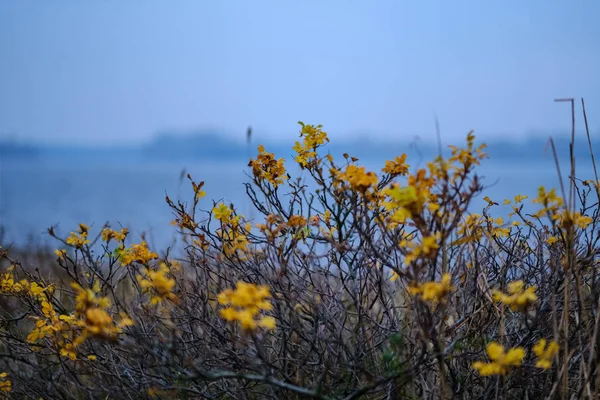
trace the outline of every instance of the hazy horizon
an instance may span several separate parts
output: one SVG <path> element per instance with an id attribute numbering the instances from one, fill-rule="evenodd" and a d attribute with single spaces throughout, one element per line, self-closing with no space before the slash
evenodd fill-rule
<path id="1" fill-rule="evenodd" d="M 230 143 L 236 146 L 246 147 L 248 143 L 247 138 L 247 130 L 240 132 L 234 132 L 216 128 L 199 128 L 183 131 L 159 131 L 145 137 L 138 142 L 99 142 L 101 143 L 59 141 L 47 140 L 43 138 L 39 140 L 28 140 L 15 134 L 0 133 L 0 144 L 22 146 L 28 146 L 41 149 L 48 148 L 69 148 L 85 150 L 101 149 L 142 148 L 156 144 L 162 141 L 177 142 L 188 140 L 195 143 L 204 138 L 214 139 L 219 143 Z M 340 137 L 334 136 L 332 145 L 337 147 L 346 145 L 353 146 L 365 143 L 376 145 L 421 143 L 428 146 L 437 146 L 438 137 L 433 126 L 430 132 L 398 135 L 397 137 L 377 135 L 372 132 L 358 132 Z M 521 136 L 497 134 L 482 138 L 475 132 L 478 142 L 483 142 L 493 146 L 497 144 L 512 145 L 518 147 L 532 143 L 544 142 L 552 138 L 558 143 L 570 141 L 571 133 L 570 129 L 561 131 L 541 132 L 530 132 Z M 249 144 L 253 151 L 260 143 L 279 147 L 292 146 L 298 138 L 299 128 L 294 135 L 283 136 L 272 135 L 267 132 L 257 132 L 252 129 L 252 138 Z M 468 132 L 465 131 L 462 135 L 449 135 L 441 130 L 441 144 L 461 145 Z M 578 126 L 575 132 L 575 144 L 587 144 L 587 137 L 584 127 Z M 590 131 L 591 141 L 596 147 L 600 136 L 599 131 Z M 328 132 L 329 137 L 333 136 Z"/>
<path id="2" fill-rule="evenodd" d="M 600 119 L 600 26 L 595 20 L 600 13 L 600 3 L 592 0 L 565 2 L 557 0 L 507 1 L 500 2 L 444 1 L 403 2 L 315 1 L 296 3 L 238 1 L 233 3 L 184 1 L 173 3 L 155 1 L 105 2 L 0 2 L 0 134 L 34 142 L 86 144 L 131 144 L 147 142 L 159 131 L 190 131 L 209 126 L 244 136 L 247 125 L 277 141 L 296 140 L 298 120 L 323 125 L 334 141 L 360 133 L 384 139 L 406 134 L 435 138 L 434 119 L 437 114 L 444 136 L 460 139 L 472 128 L 483 141 L 496 136 L 520 138 L 531 132 L 569 132 L 570 112 L 567 104 L 555 104 L 553 99 L 563 97 L 585 98 L 592 132 L 596 132 Z M 583 125 L 578 110 L 578 127 Z"/>

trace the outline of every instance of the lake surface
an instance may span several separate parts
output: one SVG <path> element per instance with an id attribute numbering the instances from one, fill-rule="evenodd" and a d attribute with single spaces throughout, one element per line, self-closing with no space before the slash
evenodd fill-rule
<path id="1" fill-rule="evenodd" d="M 79 160 L 54 158 L 34 161 L 0 160 L 0 224 L 3 228 L 0 245 L 7 246 L 12 243 L 20 245 L 35 244 L 57 247 L 58 243 L 46 233 L 48 227 L 55 225 L 58 234 L 65 237 L 81 223 L 91 225 L 96 234 L 106 221 L 116 228 L 123 226 L 130 228 L 130 240 L 137 242 L 141 233 L 146 232 L 148 243 L 160 250 L 172 243 L 175 228 L 169 224 L 173 216 L 165 201 L 165 193 L 173 200 L 181 199 L 187 201 L 193 197 L 188 178 L 180 180 L 182 170 L 189 172 L 196 181 L 204 180 L 207 196 L 201 200 L 200 207 L 207 210 L 212 208 L 212 200 L 234 203 L 241 213 L 249 215 L 251 207 L 242 182 L 249 182 L 247 160 L 233 161 L 208 161 L 192 163 L 177 161 L 125 160 Z M 543 159 L 521 161 L 484 160 L 479 172 L 485 185 L 493 185 L 472 204 L 472 211 L 480 211 L 485 204 L 482 198 L 485 194 L 499 203 L 519 193 L 535 197 L 539 186 L 558 187 L 557 171 L 550 157 Z M 591 165 L 585 160 L 578 168 L 578 177 L 593 179 Z M 360 159 L 369 170 L 379 171 L 385 160 Z M 567 160 L 561 160 L 564 176 L 568 167 Z M 300 171 L 291 170 L 292 176 Z"/>

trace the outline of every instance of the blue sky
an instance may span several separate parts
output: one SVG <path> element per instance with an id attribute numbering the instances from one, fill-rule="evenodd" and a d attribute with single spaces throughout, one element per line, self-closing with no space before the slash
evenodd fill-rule
<path id="1" fill-rule="evenodd" d="M 247 125 L 252 125 L 257 136 L 289 141 L 297 136 L 296 120 L 322 124 L 334 139 L 362 135 L 381 140 L 414 137 L 434 138 L 434 114 L 438 115 L 445 138 L 461 137 L 472 128 L 483 138 L 497 136 L 518 138 L 533 132 L 546 134 L 569 131 L 569 106 L 552 102 L 555 97 L 585 97 L 592 128 L 600 127 L 600 2 L 596 0 L 410 1 L 294 0 L 264 1 L 22 1 L 0 0 L 0 133 L 33 141 L 90 144 L 139 143 L 162 130 L 182 132 L 200 128 L 217 128 L 243 138 Z"/>

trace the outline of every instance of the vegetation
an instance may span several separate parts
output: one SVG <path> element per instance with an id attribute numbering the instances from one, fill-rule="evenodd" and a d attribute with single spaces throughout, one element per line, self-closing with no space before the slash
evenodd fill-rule
<path id="1" fill-rule="evenodd" d="M 440 155 L 421 169 L 411 169 L 405 153 L 385 163 L 381 171 L 368 171 L 350 154 L 338 160 L 325 151 L 329 139 L 321 126 L 301 124 L 301 139 L 293 147 L 302 177 L 291 178 L 285 162 L 261 146 L 250 163 L 253 179 L 245 187 L 259 217 L 249 220 L 232 205 L 207 201 L 203 183 L 189 178 L 195 196 L 187 202 L 165 199 L 176 217 L 173 222 L 186 245 L 183 257 L 174 257 L 168 249 L 160 254 L 149 248 L 143 238 L 131 239 L 128 230 L 114 230 L 107 226 L 96 232 L 83 223 L 65 239 L 48 230 L 59 242 L 52 271 L 44 271 L 13 256 L 11 250 L 1 249 L 4 262 L 0 275 L 0 393 L 6 397 L 46 399 L 231 398 L 399 399 L 424 398 L 595 398 L 600 391 L 600 277 L 598 273 L 600 181 L 571 178 L 561 195 L 540 186 L 537 198 L 486 199 L 488 204 L 478 215 L 469 211 L 470 201 L 485 190 L 475 171 L 486 157 L 484 145 L 477 145 L 473 133 L 467 135 L 465 147 L 451 147 L 450 157 Z M 496 199 L 513 207 L 508 221 L 497 215 Z M 537 213 L 524 213 L 524 203 L 531 201 L 539 206 Z"/>

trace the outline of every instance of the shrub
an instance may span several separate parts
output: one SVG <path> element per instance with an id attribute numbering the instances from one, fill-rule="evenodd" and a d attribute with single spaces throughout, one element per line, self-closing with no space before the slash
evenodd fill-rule
<path id="1" fill-rule="evenodd" d="M 465 147 L 451 147 L 450 157 L 438 156 L 423 169 L 411 169 L 404 154 L 386 162 L 381 171 L 368 171 L 349 154 L 338 160 L 322 151 L 329 139 L 321 126 L 301 124 L 301 139 L 293 148 L 303 177 L 291 178 L 284 161 L 259 146 L 257 158 L 250 160 L 253 181 L 245 185 L 248 196 L 260 216 L 251 222 L 232 205 L 206 202 L 203 182 L 196 182 L 188 175 L 194 194 L 189 203 L 165 199 L 176 217 L 173 223 L 186 246 L 181 258 L 149 249 L 143 238 L 132 244 L 128 231 L 104 227 L 99 233 L 84 224 L 64 239 L 49 231 L 62 245 L 55 251 L 55 267 L 50 273 L 30 268 L 3 249 L 2 257 L 11 265 L 0 274 L 0 394 L 37 398 L 311 398 L 321 399 L 468 398 L 592 397 L 599 389 L 598 352 L 600 313 L 598 274 L 599 181 L 572 181 L 568 200 L 542 187 L 534 202 L 540 210 L 532 215 L 524 212 L 525 195 L 504 201 L 513 208 L 508 221 L 493 215 L 499 204 L 486 197 L 487 205 L 480 214 L 469 213 L 470 201 L 484 190 L 475 169 L 486 158 L 484 145 L 475 145 L 475 135 L 468 133 Z"/>

